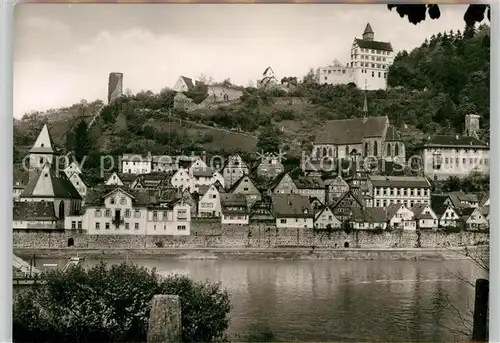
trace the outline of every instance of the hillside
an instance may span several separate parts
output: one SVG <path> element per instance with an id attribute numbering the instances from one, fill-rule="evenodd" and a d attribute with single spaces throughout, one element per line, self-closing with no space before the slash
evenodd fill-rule
<path id="1" fill-rule="evenodd" d="M 254 152 L 263 128 L 275 127 L 279 129 L 282 142 L 296 151 L 310 148 L 317 130 L 323 127 L 324 121 L 362 116 L 364 92 L 351 85 L 321 85 L 311 82 L 310 74 L 300 82 L 292 93 L 277 91 L 263 91 L 247 87 L 239 103 L 224 107 L 197 110 L 189 113 L 172 108 L 174 93 L 168 90 L 155 94 L 149 91 L 123 97 L 111 105 L 103 106 L 99 120 L 89 133 L 94 152 L 101 153 L 145 152 L 150 151 L 155 154 L 193 150 L 197 151 L 204 150 L 211 153 Z M 474 31 L 440 33 L 431 37 L 420 46 L 409 53 L 405 51 L 399 53 L 389 71 L 388 78 L 389 90 L 367 91 L 368 111 L 371 116 L 387 115 L 391 123 L 397 127 L 406 143 L 409 155 L 426 135 L 445 133 L 462 133 L 465 114 L 479 113 L 484 131 L 483 139 L 489 139 L 489 27 L 483 26 Z M 21 154 L 34 140 L 35 128 L 41 127 L 43 121 L 48 121 L 54 140 L 59 146 L 64 147 L 77 122 L 76 118 L 83 113 L 86 124 L 90 121 L 91 115 L 102 103 L 96 101 L 89 104 L 80 104 L 46 115 L 28 116 L 14 125 L 16 148 Z"/>

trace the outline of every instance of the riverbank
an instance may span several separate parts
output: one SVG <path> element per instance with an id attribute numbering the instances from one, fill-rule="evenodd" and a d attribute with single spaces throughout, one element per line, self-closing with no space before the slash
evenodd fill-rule
<path id="1" fill-rule="evenodd" d="M 35 256 L 39 258 L 67 258 L 75 256 L 93 258 L 161 258 L 166 257 L 182 259 L 298 259 L 357 260 L 399 260 L 403 261 L 414 260 L 430 260 L 437 261 L 467 259 L 464 247 L 458 248 L 396 248 L 388 249 L 366 248 L 345 248 L 341 249 L 299 248 L 289 247 L 291 248 L 164 248 L 142 249 L 113 249 L 59 248 L 51 249 L 15 248 L 13 253 L 19 256 Z M 485 247 L 468 247 L 467 251 L 485 250 Z"/>

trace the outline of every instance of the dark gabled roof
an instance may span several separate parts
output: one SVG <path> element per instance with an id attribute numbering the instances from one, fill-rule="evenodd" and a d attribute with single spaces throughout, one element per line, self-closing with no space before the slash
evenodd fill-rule
<path id="1" fill-rule="evenodd" d="M 458 211 L 459 215 L 462 219 L 466 220 L 477 210 L 482 215 L 481 211 L 477 208 L 473 208 L 469 207 L 467 208 L 463 208 Z"/>
<path id="2" fill-rule="evenodd" d="M 356 222 L 371 223 L 386 223 L 386 213 L 384 208 L 376 207 L 367 208 L 363 209 L 359 208 L 351 208 L 351 215 L 352 221 Z"/>
<path id="3" fill-rule="evenodd" d="M 431 194 L 431 205 L 434 206 L 445 206 L 446 208 L 445 202 L 448 198 L 448 195 L 444 194 Z"/>
<path id="4" fill-rule="evenodd" d="M 298 189 L 325 189 L 325 186 L 323 181 L 321 178 L 317 177 L 299 176 L 293 180 Z"/>
<path id="5" fill-rule="evenodd" d="M 436 136 L 430 137 L 424 143 L 424 147 L 437 147 L 468 148 L 488 148 L 488 145 L 478 139 L 474 137 L 469 136 L 451 135 L 440 135 Z"/>
<path id="6" fill-rule="evenodd" d="M 35 176 L 30 181 L 21 194 L 21 197 L 50 197 L 66 199 L 82 199 L 80 195 L 64 172 L 56 173 L 53 167 L 45 167 L 41 170 L 37 170 Z M 49 178 L 48 183 L 52 185 L 51 194 L 33 194 L 37 189 L 36 187 L 39 182 L 46 182 L 40 178 Z"/>
<path id="7" fill-rule="evenodd" d="M 275 194 L 271 195 L 272 203 L 272 207 L 273 215 L 277 218 L 314 218 L 314 216 L 308 197 L 303 196 L 295 194 Z"/>
<path id="8" fill-rule="evenodd" d="M 426 208 L 429 205 L 425 204 L 414 204 L 413 207 L 410 208 L 410 210 L 414 213 L 415 219 L 431 219 L 432 217 L 433 216 L 427 215 L 426 216 L 423 212 Z"/>
<path id="9" fill-rule="evenodd" d="M 335 209 L 348 195 L 351 195 L 352 196 L 354 200 L 356 200 L 361 207 L 364 207 L 364 200 L 350 188 L 349 190 L 345 192 L 331 205 L 330 206 L 331 209 Z"/>
<path id="10" fill-rule="evenodd" d="M 197 168 L 193 169 L 192 173 L 194 177 L 212 177 L 214 173 L 214 171 L 210 168 Z"/>
<path id="11" fill-rule="evenodd" d="M 374 187 L 381 187 L 404 188 L 430 188 L 431 186 L 429 182 L 425 177 L 409 176 L 386 176 L 372 175 L 374 176 L 369 176 L 369 180 Z"/>
<path id="12" fill-rule="evenodd" d="M 365 34 L 374 33 L 370 24 L 371 23 L 367 23 L 367 25 L 366 26 L 363 34 Z"/>
<path id="13" fill-rule="evenodd" d="M 485 192 L 485 193 L 478 194 L 478 199 L 480 199 L 479 207 L 483 207 L 485 203 L 489 200 L 490 196 L 489 192 Z"/>
<path id="14" fill-rule="evenodd" d="M 190 91 L 193 87 L 194 89 L 195 84 L 194 84 L 192 79 L 184 76 L 180 76 L 188 87 L 188 88 Z"/>
<path id="15" fill-rule="evenodd" d="M 392 52 L 393 50 L 391 43 L 389 42 L 373 41 L 360 39 L 356 38 L 355 40 L 357 45 L 361 48 L 386 51 Z"/>
<path id="16" fill-rule="evenodd" d="M 246 179 L 248 179 L 250 183 L 254 186 L 255 189 L 260 192 L 254 181 L 252 179 L 248 174 L 244 174 L 241 178 L 236 181 L 229 189 L 228 192 L 232 193 L 233 192 L 234 192 L 241 183 Z"/>
<path id="17" fill-rule="evenodd" d="M 480 207 L 480 211 L 486 218 L 489 215 L 490 211 L 490 207 L 491 206 L 488 205 Z"/>
<path id="18" fill-rule="evenodd" d="M 14 202 L 13 211 L 13 220 L 17 221 L 24 220 L 22 221 L 37 220 L 41 221 L 46 220 L 58 220 L 55 214 L 54 203 L 52 202 L 44 202 Z"/>
<path id="19" fill-rule="evenodd" d="M 138 174 L 130 173 L 117 173 L 118 176 L 123 183 L 126 184 L 130 183 L 136 180 L 138 176 Z"/>
<path id="20" fill-rule="evenodd" d="M 388 120 L 387 116 L 382 116 L 378 117 L 356 118 L 326 121 L 323 129 L 316 137 L 315 144 L 334 144 L 338 145 L 361 144 L 364 138 L 384 137 L 388 124 Z"/>
<path id="21" fill-rule="evenodd" d="M 148 191 L 140 190 L 131 190 L 123 186 L 121 187 L 119 186 L 105 187 L 99 186 L 101 187 L 94 188 L 87 191 L 85 202 L 85 206 L 102 206 L 104 203 L 104 197 L 109 195 L 113 192 L 119 190 L 127 194 L 132 197 L 133 206 L 147 206 L 151 204 L 151 197 Z"/>
<path id="22" fill-rule="evenodd" d="M 386 214 L 386 218 L 389 219 L 393 218 L 402 207 L 404 207 L 405 206 L 401 203 L 397 203 L 395 204 L 391 204 L 385 207 Z"/>
<path id="23" fill-rule="evenodd" d="M 225 194 L 221 194 L 220 198 L 221 202 L 221 205 L 226 207 L 231 206 L 239 206 L 246 207 L 247 205 L 246 197 L 244 194 L 238 193 L 223 193 Z"/>

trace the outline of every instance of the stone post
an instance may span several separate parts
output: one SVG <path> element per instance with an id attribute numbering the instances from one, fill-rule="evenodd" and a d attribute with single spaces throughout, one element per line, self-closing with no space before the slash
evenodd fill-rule
<path id="1" fill-rule="evenodd" d="M 147 343 L 182 343 L 181 308 L 180 297 L 176 295 L 155 295 L 153 298 L 148 327 L 147 338 Z"/>
<path id="2" fill-rule="evenodd" d="M 473 335 L 472 340 L 475 342 L 488 342 L 488 313 L 489 291 L 489 281 L 485 279 L 477 279 L 475 289 L 475 302 L 473 318 Z"/>

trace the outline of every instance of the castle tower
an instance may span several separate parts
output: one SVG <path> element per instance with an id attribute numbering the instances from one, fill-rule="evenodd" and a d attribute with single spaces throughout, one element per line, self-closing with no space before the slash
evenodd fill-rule
<path id="1" fill-rule="evenodd" d="M 374 39 L 374 33 L 369 22 L 366 26 L 364 32 L 362 36 L 362 39 L 366 41 L 373 41 Z"/>
<path id="2" fill-rule="evenodd" d="M 464 135 L 467 136 L 477 137 L 478 136 L 478 132 L 480 128 L 479 121 L 480 117 L 479 115 L 471 114 L 467 114 L 465 118 L 465 131 Z"/>
<path id="3" fill-rule="evenodd" d="M 57 153 L 47 126 L 46 123 L 42 129 L 37 138 L 33 146 L 29 152 L 29 170 L 30 174 L 37 171 L 42 169 L 47 163 L 52 165 L 54 163 L 54 159 Z"/>
<path id="4" fill-rule="evenodd" d="M 108 103 L 110 103 L 117 98 L 121 97 L 123 94 L 123 73 L 120 73 L 114 72 L 109 74 L 108 89 Z"/>

